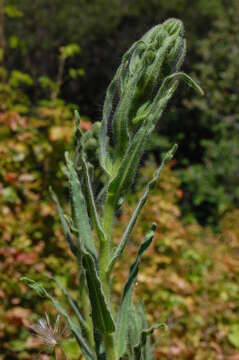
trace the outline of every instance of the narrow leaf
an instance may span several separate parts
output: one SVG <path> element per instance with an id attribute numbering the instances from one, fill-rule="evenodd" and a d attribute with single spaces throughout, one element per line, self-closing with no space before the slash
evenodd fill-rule
<path id="1" fill-rule="evenodd" d="M 183 72 L 177 72 L 170 75 L 165 78 L 161 87 L 161 93 L 166 90 L 168 86 L 172 80 L 182 80 L 196 91 L 201 95 L 205 94 L 204 93 L 202 89 L 190 76 Z"/>
<path id="2" fill-rule="evenodd" d="M 150 336 L 153 334 L 154 330 L 161 328 L 167 329 L 167 325 L 162 323 L 163 324 L 155 324 L 150 327 L 150 328 L 142 330 L 139 343 L 134 347 L 134 360 L 141 360 L 142 358 L 142 354 L 144 350 L 148 336 Z"/>
<path id="3" fill-rule="evenodd" d="M 197 92 L 201 95 L 204 95 L 204 91 L 203 90 L 190 76 L 183 72 L 179 72 L 174 74 L 174 77 L 179 77 L 177 78 L 181 79 L 187 84 L 191 87 Z"/>
<path id="4" fill-rule="evenodd" d="M 146 328 L 147 326 L 146 315 L 145 313 L 143 304 L 139 303 L 131 306 L 131 308 L 129 322 L 128 344 L 131 356 L 134 352 L 134 347 L 139 343 L 140 337 L 142 330 Z"/>
<path id="5" fill-rule="evenodd" d="M 110 183 L 109 185 L 107 197 L 112 204 L 114 209 L 119 199 L 128 189 L 132 183 L 138 166 L 141 158 L 143 154 L 148 137 L 150 128 L 145 126 L 147 125 L 143 125 L 137 132 L 128 148 L 128 149 L 123 159 L 115 177 Z"/>
<path id="6" fill-rule="evenodd" d="M 80 311 L 79 307 L 77 303 L 71 296 L 67 289 L 63 287 L 59 280 L 57 279 L 55 279 L 57 286 L 59 287 L 66 297 L 71 308 L 80 324 L 86 331 L 89 331 L 89 329 L 88 325 L 84 319 Z"/>
<path id="7" fill-rule="evenodd" d="M 48 298 L 52 303 L 59 314 L 63 316 L 66 320 L 71 331 L 75 337 L 83 353 L 87 355 L 91 360 L 95 360 L 95 358 L 86 341 L 82 336 L 81 331 L 81 329 L 76 325 L 75 325 L 66 311 L 60 303 L 55 298 L 50 295 L 47 291 L 40 283 L 36 282 L 33 280 L 23 276 L 22 280 L 30 287 L 36 291 L 38 295 Z"/>
<path id="8" fill-rule="evenodd" d="M 132 299 L 133 289 L 139 269 L 139 265 L 144 251 L 148 248 L 152 241 L 156 228 L 155 224 L 153 224 L 151 230 L 147 233 L 143 242 L 141 243 L 135 262 L 131 265 L 128 279 L 125 285 L 121 302 L 117 321 L 116 338 L 119 357 L 123 356 L 125 354 L 127 345 L 127 340 L 129 328 L 129 315 L 131 310 L 132 304 Z"/>
<path id="9" fill-rule="evenodd" d="M 109 157 L 109 153 L 107 149 L 108 145 L 108 132 L 109 122 L 112 110 L 113 104 L 113 100 L 116 94 L 118 74 L 116 73 L 115 77 L 113 79 L 109 85 L 106 94 L 103 110 L 103 116 L 101 128 L 99 137 L 100 153 L 100 162 L 102 167 L 109 176 L 111 173 L 111 163 Z"/>
<path id="10" fill-rule="evenodd" d="M 68 153 L 66 153 L 66 163 L 68 168 L 69 176 L 69 181 L 71 190 L 71 194 L 74 211 L 74 215 L 77 228 L 79 232 L 79 237 L 78 239 L 80 247 L 86 249 L 97 259 L 97 254 L 94 243 L 94 240 L 89 220 L 86 203 L 84 196 L 82 192 L 81 185 L 73 163 L 70 158 Z"/>
<path id="11" fill-rule="evenodd" d="M 96 230 L 97 235 L 100 241 L 104 241 L 105 240 L 105 236 L 97 210 L 96 206 L 90 178 L 88 166 L 87 162 L 85 158 L 84 154 L 82 154 L 82 164 L 83 174 L 85 182 L 87 197 L 86 197 L 89 210 L 93 224 Z"/>
<path id="12" fill-rule="evenodd" d="M 129 141 L 129 133 L 128 129 L 129 115 L 135 94 L 137 85 L 141 76 L 142 76 L 142 71 L 138 71 L 132 75 L 127 81 L 127 85 L 124 89 L 123 93 L 115 111 L 113 120 L 114 138 L 115 139 L 117 156 L 120 158 L 120 156 L 125 150 Z"/>
<path id="13" fill-rule="evenodd" d="M 103 292 L 102 286 L 96 268 L 95 263 L 92 257 L 89 253 L 85 252 L 84 251 L 82 259 L 83 266 L 85 270 L 88 289 L 92 312 L 92 319 L 93 323 L 96 328 L 104 333 L 111 333 L 115 331 L 115 327 L 112 316 L 106 302 L 105 296 Z"/>
<path id="14" fill-rule="evenodd" d="M 52 189 L 50 186 L 49 190 L 52 197 L 56 205 L 58 213 L 62 227 L 64 234 L 71 250 L 76 257 L 79 251 L 73 240 L 69 227 L 65 218 L 63 210 L 59 202 L 58 198 L 56 194 Z"/>
<path id="15" fill-rule="evenodd" d="M 80 128 L 80 115 L 78 111 L 76 110 L 74 111 L 75 123 L 75 136 L 74 134 L 75 140 L 75 145 L 74 143 L 75 148 L 75 152 L 74 163 L 76 167 L 79 160 L 81 144 L 81 141 L 83 134 Z"/>
<path id="16" fill-rule="evenodd" d="M 151 191 L 153 190 L 162 171 L 166 163 L 170 160 L 171 160 L 175 153 L 177 149 L 177 145 L 175 144 L 164 157 L 160 166 L 155 173 L 153 178 L 146 186 L 146 187 L 145 191 L 143 195 L 140 199 L 136 207 L 126 228 L 120 242 L 113 255 L 107 270 L 108 274 L 109 273 L 111 272 L 117 260 L 122 254 L 128 241 L 141 210 L 145 204 Z"/>

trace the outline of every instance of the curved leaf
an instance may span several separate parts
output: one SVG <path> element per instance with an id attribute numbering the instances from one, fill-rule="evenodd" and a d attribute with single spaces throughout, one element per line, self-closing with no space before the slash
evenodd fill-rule
<path id="1" fill-rule="evenodd" d="M 140 199 L 133 213 L 120 242 L 113 255 L 110 263 L 108 267 L 107 271 L 109 274 L 112 270 L 116 261 L 122 254 L 128 241 L 141 210 L 145 204 L 148 198 L 149 194 L 154 188 L 161 173 L 163 169 L 165 164 L 170 160 L 171 160 L 175 153 L 177 149 L 177 145 L 175 144 L 164 157 L 160 167 L 159 167 L 155 173 L 153 178 L 146 186 L 146 187 L 145 191 L 143 195 Z"/>
<path id="2" fill-rule="evenodd" d="M 65 218 L 63 210 L 59 202 L 58 198 L 56 194 L 52 189 L 50 186 L 49 190 L 52 197 L 56 205 L 58 213 L 62 227 L 64 234 L 72 252 L 77 257 L 79 250 L 75 244 L 72 237 L 68 224 Z"/>
<path id="3" fill-rule="evenodd" d="M 150 336 L 153 334 L 154 330 L 161 328 L 167 329 L 167 325 L 163 323 L 161 324 L 155 324 L 150 327 L 150 328 L 142 330 L 139 343 L 134 347 L 134 360 L 139 360 L 143 359 L 147 360 L 147 353 L 146 356 L 142 357 L 147 340 L 148 336 Z"/>
<path id="4" fill-rule="evenodd" d="M 141 259 L 144 252 L 150 245 L 153 239 L 156 228 L 156 224 L 153 224 L 151 229 L 146 235 L 144 240 L 141 244 L 139 248 L 137 256 L 135 262 L 131 265 L 128 279 L 125 285 L 118 315 L 116 333 L 117 348 L 119 356 L 120 357 L 124 355 L 126 351 L 127 345 L 127 340 L 129 328 L 129 314 L 131 310 L 132 306 L 132 298 L 133 290 L 136 279 L 138 272 Z"/>
<path id="5" fill-rule="evenodd" d="M 80 249 L 84 248 L 88 250 L 96 259 L 97 255 L 96 249 L 94 244 L 94 240 L 89 220 L 87 208 L 85 198 L 82 192 L 81 185 L 73 163 L 70 158 L 68 153 L 66 153 L 66 163 L 68 168 L 69 184 L 70 182 L 71 195 L 74 212 L 74 216 L 76 225 L 79 232 L 79 238 L 78 238 Z"/>
<path id="6" fill-rule="evenodd" d="M 60 303 L 55 298 L 50 295 L 47 291 L 40 283 L 36 282 L 33 280 L 26 277 L 21 278 L 26 284 L 37 292 L 40 296 L 48 298 L 52 303 L 59 314 L 63 316 L 66 320 L 70 329 L 79 345 L 82 351 L 86 356 L 86 358 L 88 358 L 91 360 L 95 360 L 95 358 L 86 341 L 82 336 L 81 329 L 76 325 L 75 325 L 66 311 Z"/>
<path id="7" fill-rule="evenodd" d="M 85 270 L 88 289 L 92 312 L 92 320 L 94 325 L 96 329 L 104 332 L 102 333 L 110 333 L 114 332 L 115 328 L 114 322 L 106 301 L 105 296 L 103 292 L 102 286 L 96 268 L 95 263 L 92 257 L 89 253 L 85 252 L 84 251 L 82 259 L 82 263 Z"/>

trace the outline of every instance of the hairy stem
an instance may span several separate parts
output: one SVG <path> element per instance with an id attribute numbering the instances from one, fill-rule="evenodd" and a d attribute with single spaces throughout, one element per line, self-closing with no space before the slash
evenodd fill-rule
<path id="1" fill-rule="evenodd" d="M 103 286 L 104 291 L 107 298 L 107 301 L 110 302 L 110 285 L 108 279 L 107 271 L 108 265 L 110 261 L 111 250 L 112 236 L 112 226 L 114 215 L 114 208 L 109 200 L 108 196 L 107 195 L 104 211 L 104 223 L 105 241 L 102 241 L 100 245 L 100 276 Z"/>
<path id="2" fill-rule="evenodd" d="M 96 347 L 95 346 L 93 331 L 93 327 L 91 315 L 91 310 L 88 295 L 87 288 L 84 277 L 82 276 L 80 276 L 80 294 L 83 311 L 87 325 L 88 325 L 86 330 L 88 339 L 89 340 L 89 344 L 92 350 Z"/>
<path id="3" fill-rule="evenodd" d="M 112 227 L 114 216 L 114 206 L 107 195 L 104 211 L 104 223 L 105 241 L 101 243 L 100 252 L 100 275 L 103 286 L 104 291 L 107 299 L 108 304 L 111 305 L 111 293 L 109 277 L 107 271 L 108 265 L 110 261 L 112 240 Z M 107 360 L 117 360 L 118 358 L 116 354 L 116 349 L 113 334 L 104 334 L 104 342 L 106 353 Z"/>
<path id="4" fill-rule="evenodd" d="M 104 338 L 104 342 L 106 351 L 106 354 L 107 360 L 118 360 L 118 358 L 115 347 L 113 335 L 111 334 L 105 334 Z"/>

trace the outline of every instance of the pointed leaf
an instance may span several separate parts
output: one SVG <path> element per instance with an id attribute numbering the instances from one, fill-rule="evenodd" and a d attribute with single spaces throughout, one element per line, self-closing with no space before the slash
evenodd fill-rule
<path id="1" fill-rule="evenodd" d="M 145 204 L 148 198 L 149 194 L 154 188 L 161 173 L 166 163 L 170 160 L 171 160 L 177 149 L 177 145 L 175 144 L 164 157 L 160 167 L 159 167 L 155 173 L 153 178 L 146 186 L 146 187 L 145 191 L 143 195 L 140 199 L 133 213 L 120 242 L 113 255 L 110 263 L 108 267 L 107 271 L 109 274 L 112 270 L 116 261 L 122 254 L 128 241 L 141 210 Z"/>
<path id="2" fill-rule="evenodd" d="M 135 72 L 132 77 L 131 75 L 127 83 L 127 85 L 124 90 L 120 100 L 115 111 L 113 119 L 114 138 L 115 140 L 116 150 L 118 158 L 120 158 L 120 155 L 125 152 L 125 150 L 129 141 L 129 133 L 128 129 L 129 125 L 129 115 L 132 105 L 136 90 L 137 85 L 142 75 L 142 71 L 138 71 L 135 76 Z"/>
<path id="3" fill-rule="evenodd" d="M 65 218 L 63 210 L 60 204 L 57 196 L 55 192 L 50 187 L 50 193 L 56 205 L 58 213 L 62 227 L 64 234 L 71 250 L 76 257 L 79 251 L 79 250 L 75 244 L 72 237 L 69 227 Z"/>
<path id="4" fill-rule="evenodd" d="M 154 325 L 147 329 L 144 329 L 141 333 L 140 340 L 138 344 L 134 347 L 134 360 L 141 360 L 145 345 L 146 345 L 147 339 L 147 338 L 153 334 L 154 330 L 161 328 L 167 329 L 167 325 L 165 324 L 154 324 Z"/>
<path id="5" fill-rule="evenodd" d="M 74 323 L 61 304 L 55 298 L 50 295 L 47 291 L 40 283 L 36 282 L 33 280 L 26 277 L 21 278 L 26 284 L 37 292 L 40 296 L 48 298 L 52 303 L 59 314 L 63 316 L 66 320 L 71 331 L 75 337 L 82 351 L 89 359 L 94 360 L 95 360 L 95 358 L 86 341 L 82 336 L 81 331 L 81 329 L 76 325 Z"/>
<path id="6" fill-rule="evenodd" d="M 125 354 L 127 345 L 127 340 L 129 328 L 129 316 L 132 306 L 132 295 L 134 286 L 138 272 L 141 259 L 144 252 L 149 246 L 151 244 L 156 228 L 155 224 L 153 224 L 151 229 L 146 235 L 144 240 L 141 244 L 137 254 L 136 261 L 131 265 L 128 279 L 125 285 L 121 302 L 117 321 L 116 338 L 119 357 L 123 356 Z"/>
<path id="7" fill-rule="evenodd" d="M 84 319 L 82 315 L 78 305 L 76 301 L 72 298 L 70 294 L 66 288 L 64 288 L 58 279 L 56 279 L 56 283 L 58 287 L 59 287 L 66 297 L 71 308 L 77 319 L 82 327 L 83 328 L 88 331 L 89 331 L 89 329 L 88 325 Z"/>
<path id="8" fill-rule="evenodd" d="M 148 138 L 149 132 L 149 128 L 148 129 L 144 124 L 137 132 L 128 148 L 128 149 L 123 159 L 115 177 L 110 183 L 109 185 L 107 197 L 113 206 L 115 208 L 118 201 L 120 197 L 124 195 L 124 194 L 128 189 L 132 183 L 138 166 L 146 145 L 146 141 Z"/>
<path id="9" fill-rule="evenodd" d="M 74 134 L 75 140 L 75 145 L 74 143 L 75 149 L 74 163 L 77 167 L 77 164 L 79 160 L 80 151 L 81 145 L 81 141 L 83 134 L 80 128 L 80 115 L 78 111 L 76 110 L 74 111 L 75 123 L 75 136 Z"/>
<path id="10" fill-rule="evenodd" d="M 93 323 L 96 328 L 104 333 L 110 333 L 114 332 L 115 328 L 114 322 L 106 301 L 102 286 L 96 268 L 95 263 L 92 257 L 89 253 L 85 252 L 84 251 L 82 259 L 83 266 L 85 270 L 88 289 L 92 312 L 92 319 Z"/>
<path id="11" fill-rule="evenodd" d="M 139 303 L 132 305 L 131 310 L 129 316 L 130 316 L 129 321 L 128 345 L 130 349 L 130 354 L 134 354 L 134 347 L 139 343 L 141 332 L 143 329 L 147 327 L 147 322 L 143 304 Z"/>
<path id="12" fill-rule="evenodd" d="M 104 241 L 105 240 L 105 236 L 101 223 L 97 210 L 96 206 L 90 178 L 88 166 L 86 159 L 84 154 L 82 154 L 82 164 L 83 174 L 85 182 L 87 197 L 86 196 L 88 206 L 92 221 L 97 233 L 97 235 L 100 241 Z"/>
<path id="13" fill-rule="evenodd" d="M 79 232 L 79 236 L 78 240 L 79 242 L 79 246 L 86 249 L 97 259 L 97 254 L 96 249 L 94 244 L 94 240 L 89 220 L 86 203 L 84 196 L 82 192 L 81 185 L 73 163 L 70 158 L 68 153 L 66 153 L 66 163 L 68 168 L 69 176 L 69 180 L 71 191 L 71 195 L 74 211 L 74 215 L 77 228 Z"/>
<path id="14" fill-rule="evenodd" d="M 111 163 L 109 157 L 109 153 L 107 148 L 108 146 L 108 132 L 109 122 L 112 110 L 113 104 L 113 100 L 116 94 L 117 86 L 118 74 L 117 72 L 115 76 L 109 85 L 106 94 L 103 110 L 103 116 L 101 128 L 99 137 L 100 153 L 100 162 L 102 167 L 109 176 L 111 173 Z"/>
<path id="15" fill-rule="evenodd" d="M 180 72 L 173 74 L 175 78 L 176 77 L 183 80 L 185 83 L 191 87 L 197 92 L 201 95 L 204 95 L 204 91 L 203 90 L 190 76 L 183 72 Z"/>

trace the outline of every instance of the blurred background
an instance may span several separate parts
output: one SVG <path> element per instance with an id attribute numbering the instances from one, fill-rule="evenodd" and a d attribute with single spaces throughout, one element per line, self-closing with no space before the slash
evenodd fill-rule
<path id="1" fill-rule="evenodd" d="M 188 49 L 183 69 L 199 82 L 205 93 L 202 98 L 182 84 L 160 121 L 157 132 L 149 145 L 149 156 L 143 160 L 134 193 L 130 195 L 126 209 L 120 216 L 121 221 L 115 232 L 116 242 L 144 184 L 150 176 L 166 150 L 176 141 L 180 146 L 175 158 L 166 169 L 142 217 L 129 250 L 133 257 L 136 243 L 141 240 L 144 231 L 153 219 L 158 223 L 156 241 L 143 263 L 136 295 L 143 298 L 149 311 L 149 321 L 158 320 L 169 322 L 169 331 L 162 336 L 156 352 L 156 359 L 239 360 L 239 285 L 238 281 L 239 263 L 239 98 L 239 0 L 233 0 L 69 0 L 65 1 L 57 0 L 0 0 L 0 254 L 0 359 L 32 359 L 36 356 L 46 359 L 52 358 L 48 350 L 37 356 L 41 349 L 35 338 L 29 334 L 28 327 L 47 311 L 54 315 L 51 305 L 45 299 L 40 299 L 19 280 L 23 274 L 44 283 L 47 288 L 61 298 L 61 294 L 45 275 L 57 274 L 63 283 L 71 289 L 73 296 L 77 294 L 76 268 L 63 238 L 54 206 L 48 196 L 48 186 L 52 185 L 63 201 L 67 199 L 66 183 L 63 168 L 64 151 L 72 147 L 73 109 L 79 109 L 82 119 L 81 126 L 83 131 L 90 129 L 93 123 L 100 120 L 106 88 L 120 63 L 123 53 L 152 26 L 172 17 L 180 18 L 184 22 Z M 130 256 L 125 260 L 125 267 L 115 279 L 115 297 L 119 298 L 130 260 Z M 66 350 L 70 359 L 79 359 L 80 355 L 73 341 L 67 341 Z"/>

